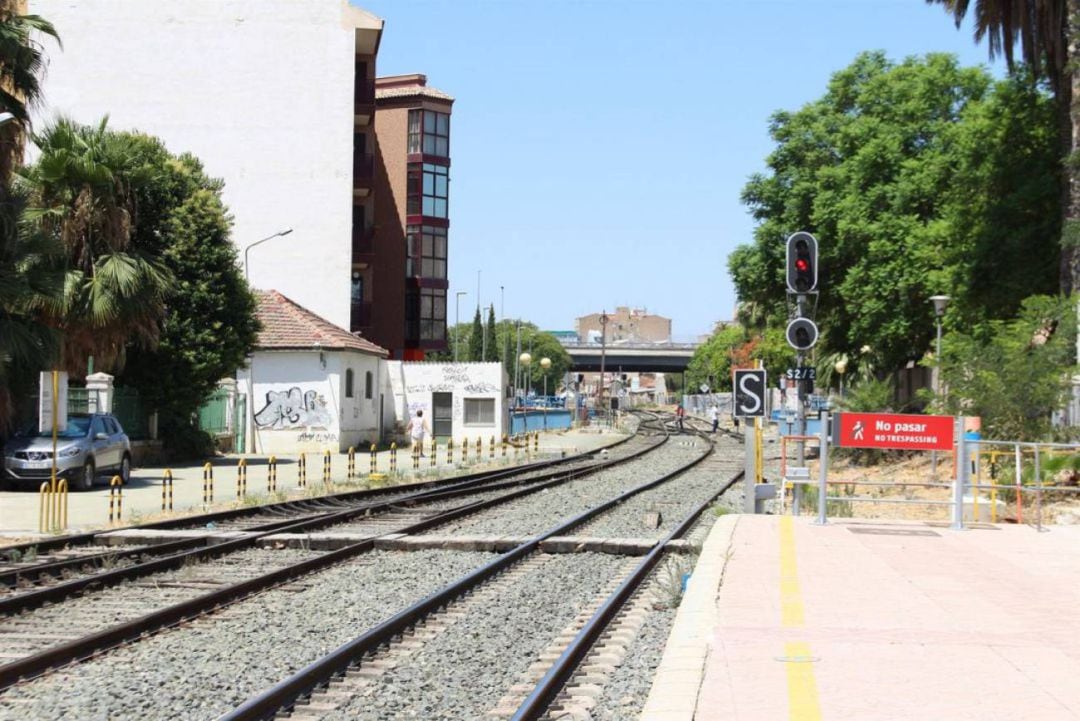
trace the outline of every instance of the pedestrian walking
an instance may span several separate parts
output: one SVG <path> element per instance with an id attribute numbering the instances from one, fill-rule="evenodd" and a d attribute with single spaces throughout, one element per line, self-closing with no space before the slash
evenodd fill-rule
<path id="1" fill-rule="evenodd" d="M 681 402 L 677 407 L 676 413 L 677 419 L 678 430 L 683 433 L 684 430 L 684 424 L 685 410 Z"/>
<path id="2" fill-rule="evenodd" d="M 712 433 L 714 434 L 718 431 L 719 421 L 719 411 L 717 405 L 712 405 L 710 412 L 710 417 L 712 424 Z"/>
<path id="3" fill-rule="evenodd" d="M 419 453 L 420 457 L 425 457 L 423 450 L 425 437 L 427 429 L 427 425 L 423 415 L 423 411 L 421 408 L 410 421 L 408 425 L 408 430 L 413 445 L 419 447 Z"/>

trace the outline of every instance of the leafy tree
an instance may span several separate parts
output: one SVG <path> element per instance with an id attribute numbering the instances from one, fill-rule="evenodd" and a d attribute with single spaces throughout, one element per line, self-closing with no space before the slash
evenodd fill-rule
<path id="1" fill-rule="evenodd" d="M 705 382 L 715 391 L 731 390 L 732 355 L 735 349 L 745 344 L 747 339 L 745 329 L 737 325 L 729 325 L 716 330 L 707 341 L 698 347 L 690 361 L 686 374 L 687 385 L 695 392 Z"/>
<path id="2" fill-rule="evenodd" d="M 1074 298 L 1059 296 L 1035 296 L 1024 301 L 1018 317 L 1008 321 L 994 320 L 981 324 L 967 333 L 951 332 L 943 340 L 941 367 L 944 395 L 935 405 L 946 413 L 982 416 L 984 436 L 993 438 L 1015 440 L 1045 440 L 1051 433 L 1051 414 L 1062 406 L 1070 395 L 1077 330 Z"/>
<path id="3" fill-rule="evenodd" d="M 485 334 L 485 351 L 483 360 L 487 362 L 498 362 L 500 354 L 497 346 L 496 329 L 496 320 L 493 305 L 489 305 L 489 311 L 486 325 L 484 330 Z"/>
<path id="4" fill-rule="evenodd" d="M 481 314 L 479 306 L 477 306 L 474 317 L 468 345 L 468 356 L 467 360 L 474 362 L 479 362 L 483 360 L 483 352 L 484 332 Z"/>
<path id="5" fill-rule="evenodd" d="M 886 372 L 920 358 L 930 348 L 934 327 L 930 296 L 945 292 L 954 298 L 945 323 L 956 328 L 1012 315 L 1027 294 L 1055 292 L 1059 191 L 1052 101 L 1043 93 L 1017 77 L 995 83 L 984 69 L 959 67 L 954 57 L 937 53 L 892 64 L 882 53 L 863 53 L 831 79 L 825 96 L 793 112 L 777 112 L 769 130 L 777 145 L 767 161 L 769 173 L 752 176 L 742 195 L 758 223 L 752 244 L 740 246 L 729 256 L 729 266 L 742 306 L 741 318 L 753 328 L 783 329 L 788 317 L 784 278 L 784 238 L 798 229 L 814 232 L 820 240 L 818 323 L 822 330 L 818 354 L 842 354 Z"/>
<path id="6" fill-rule="evenodd" d="M 234 375 L 254 348 L 257 338 L 256 302 L 240 272 L 236 250 L 230 239 L 230 219 L 220 196 L 222 182 L 207 177 L 200 162 L 191 155 L 172 156 L 157 139 L 140 135 L 135 145 L 146 163 L 154 167 L 157 181 L 143 191 L 139 230 L 134 234 L 139 241 L 160 246 L 163 262 L 176 280 L 176 290 L 170 300 L 157 346 L 152 350 L 136 345 L 129 348 L 121 382 L 139 389 L 141 399 L 158 411 L 163 437 L 178 445 L 190 441 L 192 416 L 216 387 L 220 379 Z"/>
<path id="7" fill-rule="evenodd" d="M 1080 7 L 1075 0 L 946 0 L 926 0 L 931 4 L 942 4 L 960 27 L 969 10 L 973 9 L 976 42 L 987 39 L 990 59 L 1003 55 L 1011 71 L 1016 65 L 1016 45 L 1020 45 L 1020 58 L 1035 77 L 1047 80 L 1056 102 L 1057 159 L 1065 161 L 1055 168 L 1065 179 L 1061 182 L 1059 276 L 1060 289 L 1066 293 L 1080 291 L 1080 182 L 1076 177 L 1080 162 L 1077 151 L 1080 140 L 1080 109 L 1075 104 L 1074 89 L 1080 81 L 1080 64 L 1070 55 L 1080 42 Z"/>
<path id="8" fill-rule="evenodd" d="M 137 220 L 135 197 L 139 186 L 154 183 L 154 170 L 133 152 L 130 135 L 108 131 L 106 118 L 96 126 L 84 126 L 62 118 L 33 138 L 42 153 L 36 164 L 21 171 L 21 181 L 29 190 L 35 206 L 25 216 L 63 244 L 67 270 L 63 298 L 59 304 L 43 309 L 46 322 L 64 333 L 61 363 L 77 379 L 85 374 L 89 357 L 95 357 L 106 367 L 121 366 L 124 347 L 131 341 L 151 348 L 158 340 L 167 295 L 174 281 L 158 255 L 144 252 L 131 243 Z"/>
<path id="9" fill-rule="evenodd" d="M 0 0 L 0 112 L 12 113 L 14 121 L 0 127 L 0 185 L 7 189 L 13 169 L 22 159 L 24 131 L 30 124 L 30 110 L 42 100 L 41 81 L 45 71 L 46 61 L 43 46 L 34 36 L 50 37 L 60 46 L 60 39 L 53 25 L 39 16 L 19 14 L 20 3 L 15 0 Z"/>

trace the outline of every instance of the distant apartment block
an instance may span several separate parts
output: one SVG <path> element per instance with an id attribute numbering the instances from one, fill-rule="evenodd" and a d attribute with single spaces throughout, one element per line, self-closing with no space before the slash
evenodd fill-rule
<path id="1" fill-rule="evenodd" d="M 28 11 L 52 20 L 64 42 L 63 50 L 52 50 L 44 90 L 46 103 L 34 120 L 39 127 L 59 113 L 89 125 L 108 115 L 112 129 L 136 129 L 161 137 L 172 152 L 190 151 L 202 160 L 208 173 L 225 181 L 224 198 L 234 218 L 233 240 L 241 251 L 252 243 L 290 228 L 292 232 L 253 248 L 247 270 L 253 287 L 277 291 L 338 326 L 361 333 L 399 359 L 419 359 L 425 351 L 445 348 L 450 97 L 427 86 L 423 75 L 375 80 L 384 21 L 344 0 L 187 0 L 125 2 L 114 0 L 28 0 Z"/>
<path id="2" fill-rule="evenodd" d="M 607 314 L 606 339 L 608 343 L 619 342 L 641 342 L 646 343 L 669 342 L 671 338 L 671 319 L 655 314 L 649 314 L 647 310 L 622 306 Z M 601 313 L 593 313 L 576 319 L 575 328 L 578 338 L 582 342 L 600 342 L 602 329 Z"/>

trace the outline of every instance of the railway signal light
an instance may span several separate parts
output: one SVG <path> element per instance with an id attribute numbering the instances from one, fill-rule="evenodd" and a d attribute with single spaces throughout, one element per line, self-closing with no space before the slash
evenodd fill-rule
<path id="1" fill-rule="evenodd" d="M 789 345 L 796 350 L 801 351 L 807 351 L 817 343 L 819 332 L 815 323 L 808 318 L 800 317 L 791 321 L 788 325 L 786 331 L 786 338 Z"/>
<path id="2" fill-rule="evenodd" d="M 793 293 L 807 293 L 816 289 L 818 281 L 818 270 L 817 266 L 818 246 L 816 238 L 808 232 L 796 232 L 787 239 L 786 254 L 786 283 L 789 291 Z"/>

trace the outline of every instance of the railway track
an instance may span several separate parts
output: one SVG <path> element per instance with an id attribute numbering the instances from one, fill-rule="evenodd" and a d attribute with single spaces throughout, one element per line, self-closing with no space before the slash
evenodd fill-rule
<path id="1" fill-rule="evenodd" d="M 173 625 L 373 550 L 374 539 L 391 532 L 416 533 L 443 522 L 626 462 L 655 448 L 659 443 L 647 443 L 620 456 L 538 473 L 535 468 L 514 474 L 501 474 L 496 482 L 487 476 L 362 507 L 354 507 L 211 546 L 168 556 L 26 592 L 0 600 L 0 639 L 7 649 L 0 660 L 0 689 L 63 664 L 83 659 L 118 644 Z M 336 525 L 354 534 L 353 542 L 331 552 L 309 554 L 290 563 L 272 562 L 270 570 L 260 570 L 259 554 L 275 555 L 277 551 L 256 549 L 260 542 L 282 533 L 301 534 Z M 26 613 L 54 599 L 61 601 L 88 590 L 94 593 L 75 601 L 90 607 L 86 613 L 75 614 L 62 633 L 52 633 L 52 627 L 69 604 L 52 605 L 35 614 Z M 238 565 L 251 571 L 240 576 L 214 573 L 215 568 L 230 569 Z M 104 577 L 120 587 L 104 588 L 100 582 Z M 110 611 L 118 603 L 126 608 L 121 615 Z M 210 572 L 192 581 L 191 573 Z M 172 589 L 167 593 L 155 593 L 162 587 Z M 97 606 L 105 606 L 105 613 L 96 613 Z M 234 563 L 234 556 L 246 562 Z"/>

